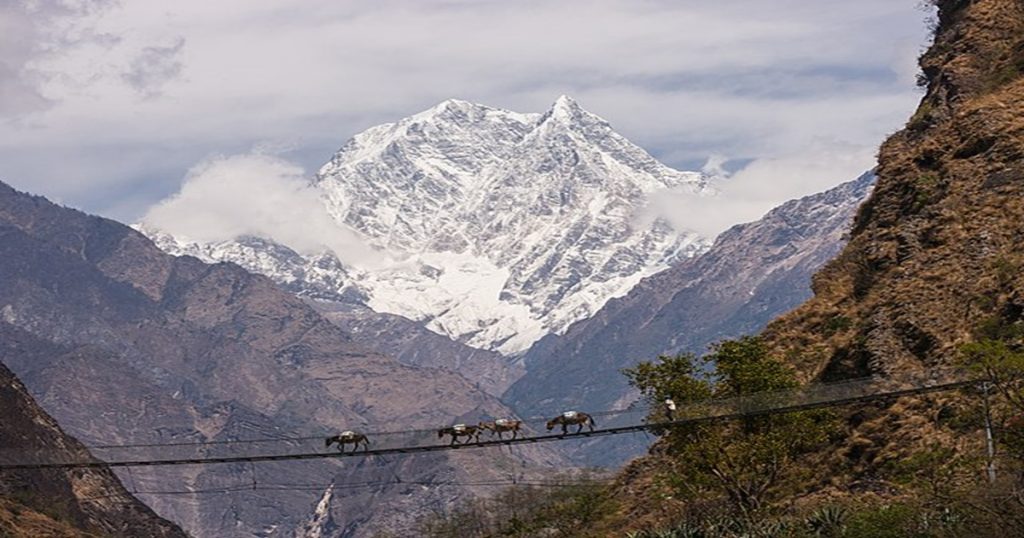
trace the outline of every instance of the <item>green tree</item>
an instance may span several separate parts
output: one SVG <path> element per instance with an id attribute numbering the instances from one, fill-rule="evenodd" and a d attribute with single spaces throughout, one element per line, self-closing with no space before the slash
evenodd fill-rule
<path id="1" fill-rule="evenodd" d="M 960 347 L 960 360 L 967 369 L 991 384 L 1018 413 L 1024 413 L 1024 352 L 1018 347 L 1002 339 L 985 338 L 978 341 L 965 344 Z"/>
<path id="2" fill-rule="evenodd" d="M 717 494 L 725 497 L 736 511 L 748 514 L 762 508 L 768 498 L 779 486 L 784 473 L 800 457 L 825 443 L 833 426 L 829 413 L 809 411 L 772 415 L 748 416 L 739 421 L 695 422 L 673 426 L 663 432 L 662 444 L 673 463 L 673 486 L 684 495 L 694 498 Z M 686 410 L 686 405 L 714 399 L 746 397 L 755 394 L 796 388 L 798 383 L 792 370 L 771 356 L 763 341 L 756 336 L 720 342 L 702 359 L 689 354 L 659 358 L 657 362 L 645 362 L 624 371 L 630 382 L 653 402 L 655 407 L 664 397 L 671 397 Z"/>
<path id="3" fill-rule="evenodd" d="M 616 504 L 602 484 L 590 484 L 585 480 L 572 484 L 573 477 L 566 477 L 567 483 L 560 485 L 555 482 L 548 486 L 515 486 L 497 493 L 494 497 L 470 499 L 458 503 L 450 512 L 433 514 L 418 521 L 418 531 L 416 535 L 426 538 L 459 538 L 467 536 L 494 537 L 532 537 L 539 536 L 564 537 L 586 535 L 577 531 L 582 527 L 595 522 L 608 513 L 614 512 Z"/>
<path id="4" fill-rule="evenodd" d="M 1012 314 L 1013 309 L 1001 308 L 1000 314 L 983 318 L 973 330 L 974 341 L 959 346 L 959 366 L 968 372 L 970 376 L 988 384 L 982 387 L 1000 397 L 985 403 L 992 406 L 990 414 L 997 429 L 996 440 L 1020 461 L 1024 461 L 1024 323 L 1019 314 Z M 997 262 L 995 268 L 998 274 L 1004 265 L 1010 264 L 1001 258 Z"/>

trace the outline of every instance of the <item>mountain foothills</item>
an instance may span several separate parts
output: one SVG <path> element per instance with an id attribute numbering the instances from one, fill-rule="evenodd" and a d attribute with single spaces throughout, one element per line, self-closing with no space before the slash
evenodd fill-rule
<path id="1" fill-rule="evenodd" d="M 24 538 L 118 536 L 185 537 L 185 533 L 172 524 L 160 518 L 128 492 L 113 474 L 106 469 L 52 470 L 0 470 L 0 536 Z M 0 462 L 11 463 L 26 455 L 42 452 L 56 456 L 90 459 L 89 453 L 78 441 L 64 433 L 52 418 L 36 405 L 24 387 L 5 366 L 0 365 L 0 404 L 3 410 L 3 419 L 0 423 Z M 23 348 L 41 345 L 29 335 L 6 324 L 0 322 L 0 360 Z"/>
<path id="2" fill-rule="evenodd" d="M 353 342 L 393 357 L 403 363 L 416 366 L 441 369 L 458 373 L 489 395 L 499 396 L 525 372 L 521 361 L 506 357 L 495 351 L 471 347 L 431 331 L 419 323 L 398 315 L 377 312 L 367 307 L 357 304 L 328 301 L 310 301 L 311 305 L 321 312 L 323 316 L 348 333 Z"/>
<path id="3" fill-rule="evenodd" d="M 567 492 L 560 498 L 532 495 L 534 518 L 522 525 L 541 530 L 552 521 L 570 521 L 584 537 L 631 533 L 635 536 L 1018 536 L 1024 534 L 1024 509 L 1021 504 L 1024 459 L 1024 256 L 1019 249 L 1024 239 L 1024 6 L 1019 0 L 939 0 L 935 41 L 920 59 L 925 96 L 904 129 L 887 138 L 879 153 L 876 188 L 857 213 L 847 246 L 813 278 L 814 298 L 768 325 L 761 335 L 719 342 L 703 358 L 684 353 L 640 364 L 626 372 L 632 385 L 653 401 L 670 395 L 679 402 L 791 389 L 808 382 L 833 382 L 870 375 L 894 381 L 910 377 L 976 376 L 978 389 L 888 399 L 833 409 L 751 417 L 735 422 L 689 424 L 664 431 L 648 455 L 627 465 L 613 485 L 599 492 Z M 518 534 L 468 505 L 460 514 L 505 535 Z M 986 451 L 986 417 L 991 419 L 995 451 Z M 444 536 L 452 527 L 433 521 L 431 535 Z"/>
<path id="4" fill-rule="evenodd" d="M 353 343 L 348 334 L 265 277 L 253 275 L 232 264 L 207 265 L 194 258 L 169 256 L 136 231 L 115 222 L 63 208 L 0 184 L 0 319 L 2 360 L 26 385 L 34 398 L 69 432 L 89 444 L 216 442 L 287 437 L 308 437 L 291 443 L 291 450 L 321 451 L 324 435 L 346 429 L 431 427 L 490 416 L 511 416 L 510 410 L 461 376 L 447 371 L 409 366 Z M 182 467 L 142 470 L 125 477 L 153 510 L 197 536 L 291 536 L 299 529 L 324 536 L 360 536 L 388 529 L 401 535 L 411 521 L 476 490 L 443 483 L 468 479 L 506 478 L 510 468 L 528 472 L 531 464 L 559 464 L 559 457 L 539 447 L 526 447 L 514 453 L 487 451 L 368 460 L 357 464 L 329 461 Z M 145 492 L 239 487 L 246 490 L 214 495 L 158 495 Z M 247 489 L 249 484 L 302 486 L 267 492 Z M 367 488 L 328 488 L 334 483 L 371 483 Z M 166 453 L 134 451 L 130 457 L 166 457 Z M 438 483 L 430 488 L 406 485 L 402 481 Z"/>
<path id="5" fill-rule="evenodd" d="M 432 331 L 476 348 L 518 356 L 543 335 L 562 332 L 573 322 L 590 316 L 611 298 L 623 295 L 642 279 L 706 248 L 708 242 L 689 229 L 677 229 L 650 209 L 650 196 L 667 193 L 695 197 L 713 195 L 706 174 L 670 169 L 614 131 L 608 123 L 563 95 L 544 114 L 522 114 L 452 99 L 404 120 L 371 128 L 350 139 L 319 171 L 312 183 L 338 228 L 328 234 L 355 233 L 380 254 L 378 259 L 343 264 L 330 252 L 302 256 L 263 237 L 208 243 L 173 236 L 144 222 L 141 228 L 169 253 L 194 255 L 208 261 L 230 261 L 266 275 L 310 298 L 362 303 L 377 312 L 399 315 L 421 323 Z"/>

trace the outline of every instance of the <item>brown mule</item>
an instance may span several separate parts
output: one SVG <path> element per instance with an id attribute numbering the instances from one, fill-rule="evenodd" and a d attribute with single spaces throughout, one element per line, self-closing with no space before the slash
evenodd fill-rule
<path id="1" fill-rule="evenodd" d="M 595 424 L 594 420 L 589 414 L 573 411 L 568 411 L 548 421 L 546 425 L 547 430 L 550 431 L 557 425 L 561 425 L 563 435 L 567 432 L 568 425 L 578 425 L 578 430 L 574 433 L 581 433 L 584 426 L 587 425 L 590 431 L 594 430 Z"/>
<path id="2" fill-rule="evenodd" d="M 364 451 L 368 450 L 370 444 L 366 435 L 351 431 L 344 431 L 337 435 L 325 438 L 325 447 L 329 448 L 332 444 L 337 443 L 339 452 L 344 452 L 345 445 L 352 444 L 353 446 L 352 452 L 354 452 L 362 445 Z"/>
<path id="3" fill-rule="evenodd" d="M 519 420 L 503 419 L 498 419 L 493 421 L 482 421 L 477 426 L 482 430 L 489 430 L 492 438 L 496 433 L 501 440 L 504 432 L 512 432 L 512 439 L 516 439 L 523 423 Z"/>
<path id="4" fill-rule="evenodd" d="M 442 428 L 438 430 L 438 438 L 440 439 L 447 435 L 451 435 L 451 445 L 457 445 L 459 437 L 467 437 L 466 442 L 461 444 L 467 444 L 471 441 L 479 442 L 479 436 L 481 432 L 480 426 L 475 425 L 458 424 L 451 426 Z"/>

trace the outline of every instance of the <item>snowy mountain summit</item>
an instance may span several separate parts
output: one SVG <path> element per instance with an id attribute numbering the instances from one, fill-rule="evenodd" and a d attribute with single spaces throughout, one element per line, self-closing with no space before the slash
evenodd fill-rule
<path id="1" fill-rule="evenodd" d="M 358 297 L 375 310 L 419 320 L 434 331 L 476 347 L 517 355 L 546 334 L 561 332 L 573 322 L 590 316 L 610 299 L 625 294 L 643 278 L 707 248 L 707 241 L 691 231 L 674 229 L 666 220 L 645 214 L 650 197 L 665 191 L 703 196 L 712 194 L 705 174 L 670 169 L 614 131 L 608 123 L 563 95 L 544 114 L 522 114 L 452 99 L 400 121 L 373 127 L 351 138 L 312 179 L 329 214 L 339 227 L 352 230 L 391 261 L 359 267 L 340 264 L 328 253 L 307 257 L 266 241 L 250 238 L 215 244 L 191 244 L 148 229 L 162 247 L 174 253 L 189 253 L 208 260 L 232 261 L 265 274 L 306 295 L 321 298 Z"/>

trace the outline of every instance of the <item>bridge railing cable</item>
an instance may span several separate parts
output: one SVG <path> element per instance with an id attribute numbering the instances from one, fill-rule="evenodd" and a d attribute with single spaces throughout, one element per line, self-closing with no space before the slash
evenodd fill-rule
<path id="1" fill-rule="evenodd" d="M 336 446 L 326 447 L 324 441 L 329 431 L 319 435 L 273 435 L 262 438 L 201 441 L 175 439 L 143 443 L 99 444 L 87 446 L 88 451 L 69 452 L 60 448 L 28 450 L 16 447 L 0 447 L 0 469 L 44 467 L 66 467 L 107 466 L 116 467 L 205 464 L 342 458 L 361 455 L 407 454 L 479 447 L 490 447 L 627 433 L 688 423 L 730 419 L 761 414 L 783 412 L 959 388 L 973 383 L 952 373 L 927 377 L 894 379 L 867 378 L 838 383 L 809 385 L 791 390 L 758 393 L 680 405 L 670 423 L 657 411 L 644 406 L 623 410 L 592 413 L 597 423 L 593 431 L 588 427 L 569 426 L 565 435 L 560 426 L 549 432 L 541 418 L 526 419 L 515 441 L 508 432 L 499 437 L 485 431 L 477 437 L 460 437 L 454 444 L 449 436 L 438 436 L 437 428 L 367 433 L 369 446 L 345 446 L 341 453 Z"/>

